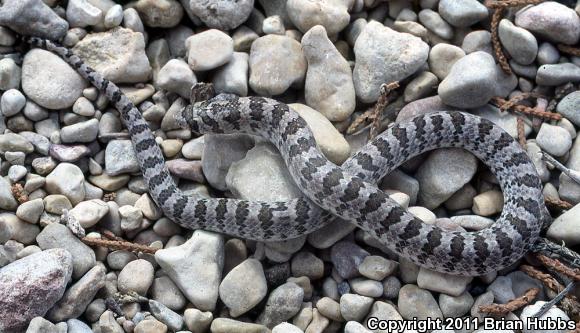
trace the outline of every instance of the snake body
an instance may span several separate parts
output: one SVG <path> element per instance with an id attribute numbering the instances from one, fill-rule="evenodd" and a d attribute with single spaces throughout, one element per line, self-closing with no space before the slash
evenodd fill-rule
<path id="1" fill-rule="evenodd" d="M 198 133 L 226 133 L 243 132 L 263 136 L 277 147 L 285 161 L 293 178 L 306 197 L 284 202 L 264 202 L 229 199 L 202 199 L 188 196 L 179 190 L 165 165 L 163 155 L 142 115 L 117 86 L 94 71 L 68 49 L 50 41 L 31 37 L 27 42 L 58 54 L 113 102 L 128 130 L 151 197 L 167 216 L 185 228 L 212 230 L 244 238 L 266 241 L 290 239 L 318 229 L 334 218 L 341 218 L 362 228 L 395 252 L 421 266 L 441 272 L 460 275 L 482 275 L 509 266 L 521 258 L 538 238 L 543 224 L 549 216 L 544 205 L 541 182 L 533 165 L 526 153 L 507 133 L 488 120 L 460 112 L 434 112 L 392 125 L 340 167 L 328 161 L 318 149 L 312 133 L 303 119 L 286 105 L 269 98 L 222 95 L 187 106 L 178 114 L 178 120 Z M 477 156 L 495 175 L 503 191 L 504 203 L 502 214 L 492 226 L 474 232 L 450 231 L 423 222 L 402 208 L 373 184 L 407 160 L 426 151 L 446 147 L 462 147 Z"/>

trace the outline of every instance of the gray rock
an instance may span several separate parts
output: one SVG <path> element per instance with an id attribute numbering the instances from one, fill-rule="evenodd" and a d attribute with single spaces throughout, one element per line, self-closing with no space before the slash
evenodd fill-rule
<path id="1" fill-rule="evenodd" d="M 243 322 L 231 319 L 225 318 L 218 318 L 213 320 L 210 327 L 210 331 L 213 333 L 228 333 L 232 332 L 249 333 L 268 333 L 271 331 L 263 325 Z"/>
<path id="2" fill-rule="evenodd" d="M 88 270 L 95 266 L 96 262 L 95 252 L 89 247 L 83 243 L 64 225 L 52 223 L 48 225 L 40 232 L 36 238 L 39 247 L 44 250 L 57 248 L 58 249 L 66 249 L 72 256 L 73 278 L 78 279 L 82 277 Z"/>
<path id="3" fill-rule="evenodd" d="M 539 146 L 548 153 L 555 156 L 563 156 L 568 152 L 572 145 L 572 139 L 569 132 L 565 129 L 559 126 L 549 125 L 551 124 L 543 123 L 536 137 L 536 141 Z"/>
<path id="4" fill-rule="evenodd" d="M 86 121 L 63 127 L 60 133 L 60 137 L 63 143 L 89 143 L 94 141 L 97 137 L 99 129 L 99 121 L 96 119 L 91 119 Z"/>
<path id="5" fill-rule="evenodd" d="M 161 303 L 154 300 L 149 300 L 149 308 L 154 317 L 166 325 L 170 330 L 174 331 L 178 331 L 183 327 L 184 321 L 182 317 L 177 313 L 173 311 Z"/>
<path id="6" fill-rule="evenodd" d="M 468 284 L 472 281 L 472 277 L 456 276 L 437 272 L 423 268 L 420 268 L 418 277 L 417 278 L 417 285 L 422 288 L 446 294 L 452 296 L 458 296 L 465 292 Z"/>
<path id="7" fill-rule="evenodd" d="M 70 0 L 67 5 L 66 13 L 66 17 L 71 27 L 82 27 L 92 26 L 96 25 L 102 21 L 104 15 L 102 11 L 98 8 L 94 6 L 86 0 Z"/>
<path id="8" fill-rule="evenodd" d="M 358 269 L 361 274 L 366 277 L 375 280 L 380 281 L 394 273 L 398 266 L 397 262 L 384 258 L 380 256 L 367 256 L 359 266 Z"/>
<path id="9" fill-rule="evenodd" d="M 309 234 L 307 239 L 309 244 L 315 248 L 321 249 L 325 249 L 331 247 L 338 241 L 343 238 L 347 235 L 351 233 L 356 227 L 355 225 L 346 221 L 339 219 L 335 219 L 329 223 L 321 228 Z"/>
<path id="10" fill-rule="evenodd" d="M 369 312 L 374 301 L 372 298 L 355 294 L 350 294 L 348 293 L 341 296 L 340 301 L 340 312 L 345 321 L 362 321 Z"/>
<path id="11" fill-rule="evenodd" d="M 479 51 L 483 51 L 492 55 L 493 51 L 491 41 L 491 33 L 486 30 L 477 30 L 469 33 L 464 37 L 461 47 L 464 51 L 468 54 Z"/>
<path id="12" fill-rule="evenodd" d="M 98 326 L 102 332 L 119 333 L 123 333 L 124 331 L 120 324 L 116 321 L 115 317 L 112 311 L 108 310 L 104 312 L 103 312 L 98 321 Z"/>
<path id="13" fill-rule="evenodd" d="M 128 5 L 133 8 L 135 8 L 140 15 L 139 15 L 145 25 L 149 27 L 170 28 L 178 25 L 182 18 L 184 9 L 177 0 L 163 0 L 159 1 L 151 0 L 139 0 Z"/>
<path id="14" fill-rule="evenodd" d="M 75 319 L 70 319 L 66 322 L 68 329 L 67 333 L 92 333 L 92 331 L 90 327 L 82 321 Z"/>
<path id="15" fill-rule="evenodd" d="M 318 0 L 314 1 L 300 0 L 288 0 L 286 3 L 286 11 L 293 24 L 304 33 L 317 25 L 321 25 L 325 28 L 329 35 L 334 36 L 348 25 L 350 18 L 347 2 L 339 1 L 324 1 Z"/>
<path id="16" fill-rule="evenodd" d="M 166 306 L 170 309 L 176 311 L 180 310 L 185 307 L 187 302 L 185 298 L 179 289 L 175 284 L 170 278 L 166 276 L 162 276 L 154 280 L 150 290 L 151 298 L 160 303 Z"/>
<path id="17" fill-rule="evenodd" d="M 344 329 L 344 333 L 370 333 L 372 332 L 368 330 L 362 325 L 358 322 L 354 321 L 351 321 L 347 322 Z"/>
<path id="18" fill-rule="evenodd" d="M 449 73 L 454 64 L 460 59 L 466 55 L 464 51 L 460 48 L 456 46 L 449 44 L 443 43 L 439 43 L 431 48 L 429 55 L 429 61 L 428 61 L 430 70 L 442 81 Z"/>
<path id="19" fill-rule="evenodd" d="M 0 319 L 0 330 L 7 332 L 24 332 L 30 320 L 38 316 L 43 316 L 62 296 L 65 291 L 66 285 L 70 281 L 73 268 L 71 254 L 64 249 L 54 249 L 36 253 L 14 262 L 4 267 L 0 271 Z"/>
<path id="20" fill-rule="evenodd" d="M 442 149 L 432 152 L 420 167 L 416 174 L 416 178 L 419 182 L 421 190 L 419 194 L 418 202 L 423 206 L 430 209 L 435 208 L 446 200 L 464 185 L 471 180 L 477 169 L 477 159 L 471 154 L 461 149 L 452 148 L 450 149 Z"/>
<path id="21" fill-rule="evenodd" d="M 498 276 L 491 285 L 488 286 L 487 291 L 491 291 L 494 296 L 495 302 L 499 304 L 504 304 L 513 299 L 516 298 L 512 288 L 512 280 L 505 276 Z"/>
<path id="22" fill-rule="evenodd" d="M 440 0 L 438 6 L 438 12 L 444 20 L 456 27 L 468 27 L 488 17 L 488 9 L 482 4 L 475 0 L 458 1 L 452 0 Z"/>
<path id="23" fill-rule="evenodd" d="M 19 113 L 24 107 L 26 103 L 26 99 L 24 95 L 20 91 L 16 89 L 9 89 L 2 94 L 0 101 L 0 107 L 1 111 L 4 116 L 9 117 L 13 116 Z"/>
<path id="24" fill-rule="evenodd" d="M 373 280 L 362 278 L 355 278 L 350 281 L 350 285 L 353 291 L 354 292 L 360 295 L 365 296 L 376 298 L 383 296 L 383 287 L 381 282 Z"/>
<path id="25" fill-rule="evenodd" d="M 445 40 L 448 40 L 452 38 L 454 34 L 453 28 L 440 16 L 440 14 L 430 9 L 422 9 L 418 14 L 419 22 L 432 32 L 437 36 Z"/>
<path id="26" fill-rule="evenodd" d="M 28 52 L 24 58 L 22 66 L 22 89 L 26 96 L 31 99 L 40 106 L 50 109 L 64 109 L 72 106 L 77 99 L 82 95 L 82 91 L 87 87 L 88 83 L 73 69 L 59 57 L 51 52 L 39 49 L 33 49 Z"/>
<path id="27" fill-rule="evenodd" d="M 237 317 L 245 313 L 255 307 L 267 294 L 267 285 L 262 266 L 260 262 L 254 259 L 248 259 L 243 262 L 232 269 L 224 278 L 219 287 L 220 298 L 228 308 L 229 312 L 232 317 Z"/>
<path id="28" fill-rule="evenodd" d="M 556 47 L 552 44 L 548 42 L 544 42 L 540 44 L 538 49 L 537 60 L 540 65 L 549 64 L 557 64 L 560 58 L 560 53 Z"/>
<path id="29" fill-rule="evenodd" d="M 117 27 L 108 31 L 89 34 L 73 47 L 73 51 L 90 66 L 106 78 L 116 83 L 126 83 L 143 82 L 148 81 L 152 70 L 145 52 L 145 43 L 143 34 L 124 28 Z"/>
<path id="30" fill-rule="evenodd" d="M 441 82 L 438 88 L 438 93 L 444 103 L 459 108 L 473 108 L 483 106 L 494 96 L 496 87 L 496 71 L 495 60 L 490 54 L 479 51 L 470 54 L 458 60 L 453 66 L 447 77 Z"/>
<path id="31" fill-rule="evenodd" d="M 61 163 L 49 174 L 46 177 L 46 183 L 45 187 L 48 193 L 55 194 L 61 194 L 65 196 L 74 204 L 76 204 L 84 200 L 85 195 L 84 176 L 80 168 L 74 164 L 66 163 Z"/>
<path id="32" fill-rule="evenodd" d="M 580 233 L 578 232 L 580 229 L 580 220 L 577 219 L 577 217 L 580 212 L 580 204 L 576 204 L 573 208 L 567 211 L 563 214 L 556 218 L 550 226 L 547 232 L 547 236 L 559 242 L 563 241 L 570 246 L 580 244 Z"/>
<path id="33" fill-rule="evenodd" d="M 14 197 L 11 190 L 11 185 L 9 180 L 3 177 L 0 177 L 0 209 L 9 210 L 13 211 L 17 209 L 18 203 Z"/>
<path id="34" fill-rule="evenodd" d="M 131 252 L 124 250 L 119 250 L 111 252 L 107 255 L 107 264 L 111 269 L 116 270 L 121 270 L 130 262 L 137 259 L 137 256 Z"/>
<path id="35" fill-rule="evenodd" d="M 393 299 L 397 298 L 401 287 L 401 283 L 398 278 L 394 276 L 390 276 L 383 281 L 383 293 L 385 298 L 389 299 Z"/>
<path id="36" fill-rule="evenodd" d="M 445 318 L 454 318 L 461 317 L 468 313 L 473 305 L 474 300 L 469 292 L 465 292 L 457 296 L 450 296 L 443 293 L 439 295 L 439 305 L 442 313 Z"/>
<path id="37" fill-rule="evenodd" d="M 264 310 L 258 317 L 257 322 L 271 328 L 280 323 L 288 320 L 299 312 L 304 296 L 304 290 L 294 283 L 288 282 L 278 287 L 271 292 L 266 303 Z"/>
<path id="38" fill-rule="evenodd" d="M 438 84 L 439 80 L 436 75 L 428 71 L 423 71 L 407 84 L 404 91 L 404 101 L 408 103 L 430 95 Z"/>
<path id="39" fill-rule="evenodd" d="M 38 223 L 40 217 L 44 210 L 43 199 L 38 198 L 25 202 L 18 207 L 16 214 L 19 218 L 29 223 Z"/>
<path id="40" fill-rule="evenodd" d="M 85 97 L 80 97 L 74 104 L 72 110 L 75 113 L 82 116 L 90 117 L 94 116 L 95 112 L 95 109 L 91 101 Z"/>
<path id="41" fill-rule="evenodd" d="M 373 305 L 370 312 L 365 320 L 366 326 L 368 329 L 368 318 L 374 317 L 380 320 L 398 320 L 402 321 L 403 319 L 397 310 L 397 308 L 392 304 L 380 301 L 376 301 Z"/>
<path id="42" fill-rule="evenodd" d="M 303 331 L 299 328 L 294 325 L 284 322 L 282 323 L 277 325 L 272 329 L 272 333 L 302 333 Z"/>
<path id="43" fill-rule="evenodd" d="M 536 38 L 528 31 L 522 28 L 517 27 L 509 19 L 501 19 L 498 30 L 500 41 L 501 39 L 502 44 L 513 59 L 517 62 L 523 65 L 529 65 L 534 61 L 538 52 L 538 44 Z"/>
<path id="44" fill-rule="evenodd" d="M 270 96 L 282 94 L 291 86 L 299 86 L 303 84 L 306 73 L 307 65 L 306 57 L 304 57 L 300 43 L 290 37 L 275 35 L 266 35 L 255 40 L 252 44 L 249 61 L 250 73 L 249 84 L 252 89 L 257 93 L 264 96 Z"/>
<path id="45" fill-rule="evenodd" d="M 119 26 L 123 20 L 123 7 L 120 5 L 116 5 L 112 7 L 106 12 L 106 13 L 104 17 L 103 23 L 106 28 L 110 29 Z"/>
<path id="46" fill-rule="evenodd" d="M 580 37 L 580 19 L 574 10 L 562 4 L 552 1 L 548 1 L 537 5 L 526 7 L 516 13 L 515 21 L 516 25 L 526 29 L 539 36 L 553 42 L 572 45 L 577 43 Z"/>
<path id="47" fill-rule="evenodd" d="M 135 292 L 142 296 L 146 295 L 153 282 L 154 267 L 148 260 L 141 259 L 130 262 L 122 269 L 118 276 L 117 282 L 119 291 L 123 293 Z"/>
<path id="48" fill-rule="evenodd" d="M 62 297 L 50 310 L 47 314 L 47 318 L 54 322 L 58 322 L 79 317 L 84 313 L 87 307 L 97 293 L 105 284 L 105 275 L 106 271 L 103 266 L 95 266 L 84 275 L 83 277 L 68 288 Z"/>
<path id="49" fill-rule="evenodd" d="M 109 207 L 106 202 L 99 199 L 90 200 L 81 202 L 74 207 L 69 213 L 76 218 L 80 225 L 84 228 L 89 228 L 93 226 L 99 222 L 109 211 Z"/>
<path id="50" fill-rule="evenodd" d="M 514 138 L 517 138 L 517 116 L 513 115 L 513 114 L 500 111 L 497 107 L 488 104 L 482 107 L 472 110 L 471 113 L 475 115 L 489 120 L 504 130 Z M 524 131 L 526 135 L 530 134 L 532 129 L 531 126 L 531 122 L 524 121 Z"/>
<path id="51" fill-rule="evenodd" d="M 184 315 L 184 321 L 188 329 L 193 333 L 202 333 L 207 332 L 210 325 L 213 320 L 213 314 L 210 312 L 203 312 L 197 309 L 190 308 L 185 310 Z"/>
<path id="52" fill-rule="evenodd" d="M 413 285 L 404 285 L 399 292 L 399 299 L 397 304 L 401 315 L 405 319 L 410 320 L 416 317 L 417 319 L 422 320 L 429 318 L 443 318 L 443 315 L 436 301 L 430 292 Z"/>
<path id="53" fill-rule="evenodd" d="M 216 189 L 223 191 L 227 189 L 226 180 L 226 176 L 231 164 L 244 158 L 246 154 L 254 145 L 254 141 L 253 137 L 243 134 L 216 135 L 207 133 L 204 137 L 204 147 L 202 159 L 202 164 L 203 172 L 209 184 Z"/>
<path id="54" fill-rule="evenodd" d="M 165 272 L 180 289 L 186 298 L 195 305 L 195 307 L 201 310 L 208 310 L 213 311 L 217 302 L 218 292 L 224 260 L 224 241 L 222 236 L 213 233 L 198 230 L 194 232 L 193 236 L 184 244 L 172 248 L 160 250 L 155 253 L 155 259 Z"/>
<path id="55" fill-rule="evenodd" d="M 537 313 L 547 302 L 542 301 L 538 301 L 533 304 L 524 307 L 520 316 L 521 319 L 524 323 L 524 328 L 521 332 L 528 333 L 541 333 L 549 331 L 554 332 L 562 333 L 566 331 L 557 329 L 551 330 L 546 330 L 536 329 L 528 325 L 529 319 Z M 540 321 L 550 322 L 563 321 L 565 322 L 570 320 L 567 314 L 562 310 L 555 306 L 551 306 L 546 313 L 541 316 L 537 317 Z"/>
<path id="56" fill-rule="evenodd" d="M 232 164 L 226 177 L 226 183 L 229 190 L 238 198 L 248 200 L 279 201 L 302 197 L 302 193 L 295 184 L 280 154 L 274 146 L 269 143 L 258 143 L 258 144 L 248 152 L 245 158 Z"/>
<path id="57" fill-rule="evenodd" d="M 20 34 L 45 38 L 52 40 L 59 40 L 65 35 L 69 27 L 67 22 L 58 15 L 41 0 L 9 0 L 4 2 L 0 12 L 0 24 L 9 28 Z"/>
<path id="58" fill-rule="evenodd" d="M 369 253 L 354 243 L 347 241 L 341 241 L 332 246 L 331 251 L 331 260 L 339 276 L 345 279 L 349 279 L 360 275 L 358 268 L 364 260 L 364 258 L 370 255 Z"/>
<path id="59" fill-rule="evenodd" d="M 129 140 L 112 140 L 107 145 L 105 152 L 105 170 L 108 175 L 114 176 L 126 173 L 133 173 L 141 171 L 137 159 L 136 154 L 131 141 Z"/>
<path id="60" fill-rule="evenodd" d="M 208 27 L 223 30 L 230 30 L 237 27 L 247 20 L 251 13 L 254 5 L 254 0 L 243 0 L 233 2 L 229 1 L 209 0 L 211 1 L 191 0 L 181 0 L 183 6 L 190 17 L 194 15 L 206 24 Z"/>
<path id="61" fill-rule="evenodd" d="M 328 119 L 319 112 L 305 105 L 297 103 L 287 105 L 293 110 L 297 112 L 306 122 L 309 127 L 312 131 L 315 139 L 322 153 L 332 162 L 338 165 L 342 164 L 349 156 L 351 150 L 348 143 L 344 137 Z"/>
<path id="62" fill-rule="evenodd" d="M 13 59 L 9 58 L 5 58 L 0 60 L 0 89 L 5 90 L 11 89 L 19 87 L 21 79 L 21 70 L 19 66 L 15 63 Z"/>
<path id="63" fill-rule="evenodd" d="M 285 30 L 283 22 L 281 17 L 277 15 L 272 16 L 268 17 L 263 21 L 262 26 L 262 30 L 266 35 L 269 34 L 285 35 Z"/>
<path id="64" fill-rule="evenodd" d="M 355 109 L 356 99 L 351 69 L 348 63 L 328 38 L 324 27 L 319 25 L 312 28 L 303 36 L 301 43 L 304 54 L 308 63 L 305 85 L 305 98 L 308 105 L 321 113 L 331 121 L 342 121 L 347 119 Z M 327 73 L 334 73 L 329 77 Z"/>
<path id="65" fill-rule="evenodd" d="M 576 91 L 567 95 L 558 103 L 557 108 L 557 112 L 561 114 L 577 126 L 580 126 L 580 112 L 577 111 L 580 109 L 580 91 Z"/>
<path id="66" fill-rule="evenodd" d="M 353 75 L 356 94 L 364 103 L 371 103 L 378 99 L 380 85 L 386 82 L 400 81 L 408 77 L 418 70 L 427 60 L 429 50 L 428 45 L 418 38 L 409 34 L 397 32 L 375 21 L 370 21 L 357 39 L 354 49 L 356 60 Z M 384 45 L 378 49 L 375 45 Z"/>
<path id="67" fill-rule="evenodd" d="M 324 273 L 324 262 L 320 259 L 310 252 L 305 251 L 301 251 L 296 254 L 292 259 L 291 263 L 291 267 L 292 275 L 296 277 L 306 276 L 311 280 L 317 280 L 323 277 Z"/>
<path id="68" fill-rule="evenodd" d="M 223 32 L 215 29 L 211 29 L 198 34 L 193 35 L 186 40 L 186 45 L 188 49 L 188 57 L 187 61 L 190 67 L 195 71 L 205 71 L 216 68 L 229 62 L 233 56 L 233 42 L 232 38 Z"/>
<path id="69" fill-rule="evenodd" d="M 230 61 L 225 65 L 218 69 L 213 77 L 212 82 L 217 93 L 231 93 L 240 96 L 247 96 L 248 92 L 248 86 L 249 54 L 242 52 L 234 52 Z"/>
<path id="70" fill-rule="evenodd" d="M 333 299 L 327 297 L 323 297 L 316 302 L 316 307 L 320 314 L 325 317 L 334 321 L 340 322 L 344 321 L 341 314 L 340 307 L 339 303 Z"/>

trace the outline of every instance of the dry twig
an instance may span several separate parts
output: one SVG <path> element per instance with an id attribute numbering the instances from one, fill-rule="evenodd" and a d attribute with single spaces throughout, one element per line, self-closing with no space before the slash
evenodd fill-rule
<path id="1" fill-rule="evenodd" d="M 520 116 L 518 116 L 517 119 L 517 126 L 518 140 L 521 146 L 525 147 L 527 142 L 526 140 L 525 133 L 524 119 Z"/>
<path id="2" fill-rule="evenodd" d="M 580 281 L 580 269 L 568 267 L 558 260 L 557 259 L 549 258 L 548 256 L 538 253 L 534 256 L 544 265 L 552 269 L 557 272 L 562 274 L 576 281 Z"/>
<path id="3" fill-rule="evenodd" d="M 382 84 L 380 88 L 380 94 L 378 99 L 373 108 L 368 110 L 354 120 L 350 125 L 346 131 L 347 134 L 351 134 L 355 132 L 359 126 L 368 120 L 371 124 L 370 139 L 372 139 L 376 136 L 380 126 L 381 116 L 383 111 L 389 102 L 389 93 L 400 86 L 397 81 L 386 84 Z"/>
<path id="4" fill-rule="evenodd" d="M 502 49 L 502 46 L 499 38 L 498 29 L 499 23 L 503 16 L 505 9 L 504 7 L 496 7 L 492 15 L 491 22 L 491 39 L 493 48 L 497 59 L 500 66 L 505 73 L 509 75 L 513 73 L 509 65 L 507 58 Z"/>
<path id="5" fill-rule="evenodd" d="M 510 110 L 531 116 L 542 118 L 546 120 L 559 120 L 563 117 L 560 114 L 543 111 L 527 106 L 514 104 L 515 105 L 510 105 Z M 502 110 L 502 106 L 508 102 L 508 101 L 500 97 L 492 97 L 492 102 L 500 107 L 500 110 Z"/>
<path id="6" fill-rule="evenodd" d="M 558 44 L 557 47 L 559 50 L 565 53 L 575 56 L 580 56 L 580 48 L 576 48 L 571 46 L 562 44 Z"/>
<path id="7" fill-rule="evenodd" d="M 111 192 L 109 193 L 105 193 L 103 196 L 103 201 L 107 202 L 108 201 L 114 201 L 116 198 L 116 192 Z"/>
<path id="8" fill-rule="evenodd" d="M 537 4 L 542 2 L 545 0 L 503 0 L 501 1 L 486 1 L 485 4 L 488 8 L 508 8 L 512 7 L 523 6 L 533 4 Z"/>
<path id="9" fill-rule="evenodd" d="M 90 246 L 100 246 L 115 250 L 125 250 L 133 252 L 141 252 L 150 254 L 154 254 L 159 249 L 144 245 L 130 242 L 122 240 L 115 240 L 101 239 L 89 237 L 85 237 L 80 240 Z"/>
<path id="10" fill-rule="evenodd" d="M 485 305 L 479 306 L 479 311 L 483 313 L 498 315 L 505 315 L 509 313 L 519 309 L 528 304 L 535 299 L 539 292 L 539 288 L 530 288 L 525 294 L 520 297 L 514 299 L 505 304 L 495 304 Z"/>
<path id="11" fill-rule="evenodd" d="M 22 204 L 28 201 L 28 193 L 24 189 L 20 183 L 13 183 L 11 187 L 11 191 L 14 197 L 20 203 L 18 204 Z"/>
<path id="12" fill-rule="evenodd" d="M 547 198 L 546 196 L 545 201 L 545 203 L 549 206 L 560 209 L 567 210 L 572 208 L 574 206 L 570 203 L 559 199 Z"/>

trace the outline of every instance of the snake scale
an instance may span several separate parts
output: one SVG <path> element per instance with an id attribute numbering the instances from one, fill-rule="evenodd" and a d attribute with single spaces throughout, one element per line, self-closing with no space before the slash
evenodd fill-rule
<path id="1" fill-rule="evenodd" d="M 538 238 L 543 225 L 550 218 L 543 201 L 541 182 L 533 165 L 526 153 L 508 134 L 488 120 L 460 112 L 433 112 L 392 125 L 339 167 L 327 160 L 321 153 L 306 122 L 285 104 L 263 97 L 241 97 L 225 94 L 197 102 L 182 109 L 176 120 L 198 134 L 243 132 L 265 137 L 275 145 L 282 155 L 293 179 L 306 197 L 285 202 L 262 202 L 231 199 L 202 199 L 189 196 L 180 191 L 166 167 L 162 153 L 141 113 L 117 86 L 94 71 L 68 49 L 48 40 L 31 37 L 26 40 L 33 45 L 46 49 L 60 56 L 106 96 L 116 107 L 130 135 L 144 178 L 148 185 L 151 197 L 167 216 L 185 228 L 211 230 L 249 239 L 268 241 L 290 239 L 318 229 L 334 218 L 341 218 L 362 228 L 399 255 L 421 266 L 444 273 L 478 276 L 507 267 L 521 258 Z M 496 176 L 504 195 L 504 207 L 501 215 L 495 223 L 484 229 L 472 232 L 446 230 L 423 222 L 402 208 L 373 184 L 407 160 L 426 151 L 444 147 L 462 147 L 477 156 Z"/>

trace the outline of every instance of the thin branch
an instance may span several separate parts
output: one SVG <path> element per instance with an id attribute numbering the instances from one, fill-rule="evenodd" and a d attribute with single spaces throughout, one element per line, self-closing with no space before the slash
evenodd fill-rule
<path id="1" fill-rule="evenodd" d="M 560 292 L 552 299 L 548 302 L 544 303 L 541 307 L 536 313 L 531 316 L 533 317 L 541 317 L 555 305 L 561 301 L 572 291 L 576 284 L 572 281 Z"/>
<path id="2" fill-rule="evenodd" d="M 506 56 L 503 51 L 498 32 L 498 27 L 501 20 L 505 11 L 505 7 L 498 7 L 494 9 L 491 20 L 491 39 L 493 48 L 497 59 L 500 66 L 505 73 L 509 75 L 513 73 L 510 67 Z"/>
<path id="3" fill-rule="evenodd" d="M 523 295 L 517 298 L 512 300 L 505 304 L 495 304 L 485 305 L 479 306 L 479 311 L 483 313 L 498 315 L 505 315 L 509 313 L 519 309 L 531 303 L 535 299 L 539 292 L 539 288 L 531 288 Z"/>
<path id="4" fill-rule="evenodd" d="M 574 205 L 566 201 L 558 199 L 556 199 L 545 197 L 545 203 L 550 206 L 556 208 L 564 210 L 567 210 L 571 209 Z"/>
<path id="5" fill-rule="evenodd" d="M 542 118 L 546 120 L 559 120 L 563 117 L 559 114 L 538 110 L 534 108 L 522 105 L 510 105 L 510 110 L 524 114 L 537 117 Z M 500 107 L 500 110 L 502 110 L 502 106 L 509 102 L 501 97 L 495 97 L 490 101 Z"/>
<path id="6" fill-rule="evenodd" d="M 552 269 L 557 272 L 562 274 L 576 281 L 580 281 L 580 269 L 576 268 L 571 268 L 564 265 L 563 263 L 556 259 L 550 258 L 545 255 L 537 253 L 536 258 L 544 265 Z"/>
<path id="7" fill-rule="evenodd" d="M 151 254 L 156 254 L 154 253 L 160 249 L 151 247 L 126 241 L 118 240 L 114 240 L 100 239 L 88 237 L 85 237 L 80 240 L 84 243 L 90 246 L 100 246 L 115 250 L 124 250 L 134 252 L 141 252 Z"/>
<path id="8" fill-rule="evenodd" d="M 575 56 L 580 56 L 580 48 L 576 48 L 571 46 L 562 44 L 558 44 L 557 47 L 559 50 L 565 53 Z"/>
<path id="9" fill-rule="evenodd" d="M 565 166 L 554 158 L 545 152 L 542 151 L 542 159 L 547 162 L 551 164 L 574 181 L 579 184 L 580 184 L 580 172 L 571 169 Z"/>
<path id="10" fill-rule="evenodd" d="M 512 7 L 523 6 L 531 4 L 537 4 L 542 2 L 545 0 L 503 0 L 501 1 L 486 1 L 485 4 L 488 8 L 508 8 Z"/>

